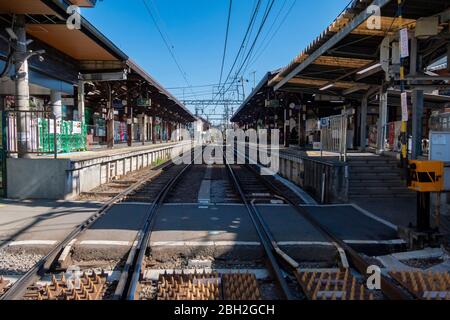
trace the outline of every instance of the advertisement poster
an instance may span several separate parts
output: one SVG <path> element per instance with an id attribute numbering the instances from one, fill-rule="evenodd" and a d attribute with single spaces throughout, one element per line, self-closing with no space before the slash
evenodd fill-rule
<path id="1" fill-rule="evenodd" d="M 73 121 L 72 132 L 72 134 L 81 134 L 82 132 L 81 126 L 81 122 L 77 121 Z"/>
<path id="2" fill-rule="evenodd" d="M 55 131 L 54 125 L 55 121 L 51 120 L 48 120 L 48 125 L 49 123 L 48 129 L 49 127 L 49 133 L 52 134 L 55 132 L 54 129 Z M 62 133 L 61 132 L 61 120 L 56 120 L 56 132 L 58 134 Z"/>
<path id="3" fill-rule="evenodd" d="M 396 138 L 395 140 L 395 124 L 396 123 L 392 122 L 388 124 L 389 131 L 388 132 L 388 142 L 390 149 L 393 149 Z"/>
<path id="4" fill-rule="evenodd" d="M 369 127 L 369 129 L 368 142 L 370 147 L 376 147 L 377 145 L 377 126 L 375 125 L 373 125 Z"/>

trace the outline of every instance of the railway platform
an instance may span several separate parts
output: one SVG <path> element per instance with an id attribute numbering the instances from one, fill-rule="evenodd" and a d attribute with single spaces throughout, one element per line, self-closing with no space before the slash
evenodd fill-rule
<path id="1" fill-rule="evenodd" d="M 100 203 L 96 202 L 36 200 L 23 201 L 6 200 L 1 199 L 0 202 L 0 247 L 7 246 L 13 249 L 35 253 L 45 251 L 59 241 L 63 240 L 70 231 L 85 220 L 101 207 Z"/>
<path id="2" fill-rule="evenodd" d="M 56 159 L 49 156 L 27 159 L 7 158 L 7 197 L 13 199 L 37 199 L 70 200 L 75 198 L 83 192 L 87 192 L 99 186 L 117 178 L 159 162 L 170 157 L 170 151 L 176 144 L 176 142 L 158 144 L 138 145 L 130 147 L 122 147 L 107 150 L 101 149 L 91 151 L 57 155 Z"/>

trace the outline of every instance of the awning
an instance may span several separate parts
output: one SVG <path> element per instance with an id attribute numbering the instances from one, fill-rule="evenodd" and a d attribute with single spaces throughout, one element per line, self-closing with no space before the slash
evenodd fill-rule
<path id="1" fill-rule="evenodd" d="M 397 14 L 398 10 L 397 1 L 391 0 L 360 1 L 354 0 L 332 24 L 275 77 L 270 81 L 269 85 L 274 87 L 274 90 L 312 92 L 319 92 L 349 96 L 355 92 L 366 91 L 371 86 L 379 86 L 383 82 L 384 74 L 380 65 L 379 50 L 385 37 L 394 34 L 401 27 L 414 29 L 419 18 L 428 17 L 442 13 L 450 8 L 449 0 L 409 0 L 404 2 L 403 9 L 403 20 L 401 25 Z M 439 43 L 432 43 L 433 51 L 424 58 L 423 64 L 431 63 L 446 53 L 446 44 L 444 40 Z M 381 8 L 380 28 L 374 28 L 372 15 L 374 6 Z M 439 28 L 449 27 L 447 23 L 442 23 Z"/>

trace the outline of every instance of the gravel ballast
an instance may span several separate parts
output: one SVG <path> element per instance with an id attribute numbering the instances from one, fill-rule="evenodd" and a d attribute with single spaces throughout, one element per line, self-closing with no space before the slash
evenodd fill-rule
<path id="1" fill-rule="evenodd" d="M 39 261 L 43 258 L 43 255 L 36 254 L 32 253 L 20 252 L 11 252 L 7 250 L 0 250 L 0 275 L 21 275 L 26 273 L 30 269 Z"/>

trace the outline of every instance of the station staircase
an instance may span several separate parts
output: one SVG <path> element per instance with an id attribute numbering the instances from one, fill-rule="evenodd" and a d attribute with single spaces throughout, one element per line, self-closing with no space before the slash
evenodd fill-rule
<path id="1" fill-rule="evenodd" d="M 349 171 L 349 199 L 360 198 L 396 198 L 400 197 L 405 198 L 409 197 L 413 198 L 417 195 L 406 187 L 406 182 L 402 177 L 402 169 L 398 168 L 398 160 L 390 157 L 382 156 L 369 156 L 365 157 L 349 157 L 348 161 Z"/>

